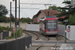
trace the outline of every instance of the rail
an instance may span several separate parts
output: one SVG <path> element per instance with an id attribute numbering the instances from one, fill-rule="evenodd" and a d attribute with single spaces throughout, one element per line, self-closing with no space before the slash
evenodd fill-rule
<path id="1" fill-rule="evenodd" d="M 59 39 L 57 38 L 58 34 L 56 37 L 57 41 L 55 45 L 55 50 L 56 50 L 57 46 L 59 42 Z"/>
<path id="2" fill-rule="evenodd" d="M 47 41 L 43 42 L 40 46 L 35 49 L 36 50 L 37 50 Z"/>
<path id="3" fill-rule="evenodd" d="M 41 46 L 42 48 L 42 45 L 46 43 L 49 39 L 48 39 L 45 41 L 40 45 L 39 44 L 39 48 L 38 46 L 35 50 L 38 50 Z M 48 37 L 47 36 L 47 38 L 48 38 Z"/>

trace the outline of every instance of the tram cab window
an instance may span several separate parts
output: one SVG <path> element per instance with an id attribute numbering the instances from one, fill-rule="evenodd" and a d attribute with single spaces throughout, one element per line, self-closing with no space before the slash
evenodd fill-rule
<path id="1" fill-rule="evenodd" d="M 48 29 L 52 28 L 56 28 L 56 23 L 53 19 L 53 22 L 51 19 L 49 22 L 48 20 L 47 27 Z"/>

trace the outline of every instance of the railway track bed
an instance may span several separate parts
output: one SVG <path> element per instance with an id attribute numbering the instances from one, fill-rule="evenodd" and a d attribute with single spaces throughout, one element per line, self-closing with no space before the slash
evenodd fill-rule
<path id="1" fill-rule="evenodd" d="M 57 37 L 59 40 L 60 41 L 64 41 L 65 39 L 63 36 L 59 35 L 56 36 L 58 37 L 54 36 L 47 36 L 40 34 L 40 32 L 28 31 L 24 31 L 22 32 L 26 34 L 26 36 L 32 36 L 32 40 L 35 41 L 47 41 L 45 40 L 52 41 L 57 41 Z M 67 40 L 68 40 L 68 39 L 67 38 Z"/>
<path id="2" fill-rule="evenodd" d="M 32 47 L 31 47 L 26 50 L 59 50 L 59 49 L 61 45 L 61 44 L 58 45 L 59 40 L 60 41 L 63 41 L 64 43 L 65 38 L 64 37 L 59 35 L 55 36 L 45 36 L 41 34 L 39 33 L 41 32 L 28 31 L 22 31 L 28 36 L 32 36 L 32 41 L 35 41 L 33 42 L 32 43 Z M 50 43 L 50 42 L 54 42 L 55 43 Z"/>

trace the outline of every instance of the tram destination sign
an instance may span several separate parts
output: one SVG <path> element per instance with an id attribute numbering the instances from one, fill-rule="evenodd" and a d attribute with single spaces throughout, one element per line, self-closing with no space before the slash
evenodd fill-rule
<path id="1" fill-rule="evenodd" d="M 48 22 L 55 22 L 55 20 L 48 20 Z"/>
<path id="2" fill-rule="evenodd" d="M 71 6 L 75 6 L 75 0 L 71 0 Z"/>

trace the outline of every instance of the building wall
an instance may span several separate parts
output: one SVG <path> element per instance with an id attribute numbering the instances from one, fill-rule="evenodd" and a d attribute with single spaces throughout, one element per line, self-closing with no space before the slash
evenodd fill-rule
<path id="1" fill-rule="evenodd" d="M 34 22 L 32 23 L 37 23 L 37 19 L 36 19 L 32 21 Z"/>
<path id="2" fill-rule="evenodd" d="M 40 20 L 40 18 L 45 17 L 41 12 L 38 16 L 37 22 L 41 21 Z"/>

